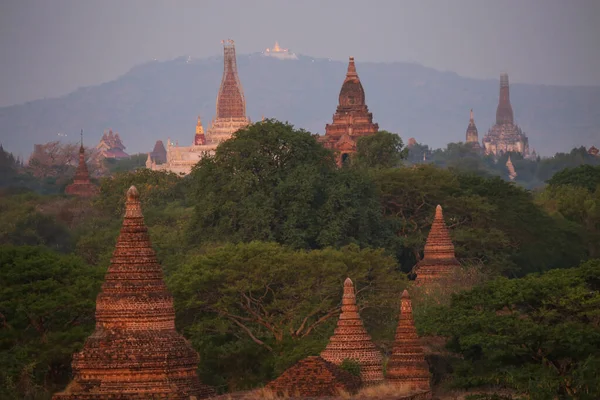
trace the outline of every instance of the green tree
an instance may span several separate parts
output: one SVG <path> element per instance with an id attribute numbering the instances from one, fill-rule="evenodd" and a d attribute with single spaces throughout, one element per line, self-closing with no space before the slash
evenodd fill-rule
<path id="1" fill-rule="evenodd" d="M 324 348 L 339 313 L 343 282 L 348 277 L 353 279 L 364 320 L 371 332 L 376 332 L 391 326 L 397 312 L 397 299 L 405 285 L 405 275 L 397 271 L 395 260 L 384 254 L 383 250 L 360 249 L 356 246 L 349 246 L 339 250 L 329 249 L 311 251 L 293 250 L 274 243 L 253 242 L 246 244 L 229 245 L 209 250 L 203 255 L 192 256 L 171 274 L 168 284 L 175 297 L 179 323 L 190 336 L 193 343 L 204 356 L 201 362 L 201 369 L 207 381 L 220 386 L 229 383 L 231 390 L 267 382 L 303 357 L 316 354 Z M 243 382 L 236 381 L 243 376 Z"/>
<path id="2" fill-rule="evenodd" d="M 3 389 L 3 398 L 37 398 L 43 394 L 48 395 L 68 381 L 72 354 L 80 348 L 94 326 L 94 309 L 95 297 L 99 288 L 102 275 L 102 269 L 88 267 L 75 256 L 61 255 L 40 247 L 28 247 L 0 246 L 0 331 L 0 385 Z"/>
<path id="3" fill-rule="evenodd" d="M 352 157 L 352 164 L 362 167 L 373 168 L 389 168 L 399 166 L 402 160 L 407 157 L 408 151 L 404 147 L 403 142 L 399 135 L 383 130 L 382 130 L 373 135 L 360 137 L 357 142 L 357 151 Z"/>
<path id="4" fill-rule="evenodd" d="M 600 184 L 600 165 L 596 166 L 588 165 L 583 165 L 573 168 L 567 168 L 554 174 L 551 179 L 549 179 L 547 183 L 552 186 L 563 185 L 569 185 L 584 188 L 590 192 L 594 192 Z"/>
<path id="5" fill-rule="evenodd" d="M 231 139 L 219 145 L 214 156 L 203 158 L 195 167 L 190 177 L 195 211 L 189 235 L 193 243 L 212 241 L 248 242 L 253 240 L 274 241 L 298 248 L 320 248 L 328 246 L 339 246 L 351 243 L 380 246 L 387 238 L 381 215 L 375 187 L 364 171 L 339 169 L 335 166 L 332 153 L 321 146 L 311 134 L 303 130 L 297 130 L 291 125 L 271 120 L 267 120 L 236 132 Z"/>
<path id="6" fill-rule="evenodd" d="M 455 360 L 453 379 L 454 384 L 463 387 L 475 387 L 489 385 L 508 387 L 529 395 L 533 399 L 575 398 L 582 399 L 600 399 L 600 382 L 597 378 L 600 370 L 600 260 L 593 260 L 571 269 L 555 270 L 511 280 L 501 278 L 454 297 L 449 307 L 442 307 L 417 321 L 420 330 L 427 334 L 443 335 L 448 338 L 447 347 L 461 357 Z"/>

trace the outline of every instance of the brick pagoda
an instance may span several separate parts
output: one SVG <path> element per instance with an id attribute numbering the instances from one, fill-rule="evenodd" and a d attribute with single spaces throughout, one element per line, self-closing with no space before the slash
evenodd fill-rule
<path id="1" fill-rule="evenodd" d="M 275 394 L 279 396 L 317 397 L 328 396 L 338 396 L 342 391 L 348 393 L 354 393 L 358 391 L 362 382 L 359 377 L 355 376 L 318 356 L 312 356 L 304 359 L 288 369 L 278 378 L 266 385 L 266 388 L 270 390 Z"/>
<path id="2" fill-rule="evenodd" d="M 408 386 L 413 390 L 430 391 L 430 377 L 429 368 L 424 356 L 424 352 L 420 343 L 413 320 L 411 299 L 407 290 L 404 290 L 401 299 L 401 306 L 398 325 L 394 342 L 392 354 L 387 365 L 387 373 L 386 378 L 388 382 L 399 385 Z"/>
<path id="3" fill-rule="evenodd" d="M 65 190 L 66 194 L 84 197 L 91 197 L 96 195 L 99 191 L 98 187 L 97 187 L 91 183 L 87 166 L 85 162 L 85 151 L 83 145 L 83 140 L 82 138 L 79 153 L 79 161 L 74 178 L 73 183 L 67 186 Z"/>
<path id="4" fill-rule="evenodd" d="M 426 283 L 435 281 L 448 280 L 452 278 L 453 274 L 461 265 L 456 258 L 453 244 L 450 237 L 449 232 L 444 220 L 441 206 L 437 205 L 434 219 L 424 249 L 424 258 L 417 264 L 416 271 L 417 276 L 415 284 L 420 285 Z"/>
<path id="5" fill-rule="evenodd" d="M 359 363 L 361 367 L 361 379 L 364 384 L 374 384 L 383 381 L 382 360 L 382 355 L 373 343 L 365 328 L 359 315 L 353 283 L 348 277 L 344 283 L 344 292 L 342 302 L 342 308 L 339 320 L 333 335 L 325 349 L 321 354 L 322 358 L 339 366 L 346 359 L 351 359 Z"/>
<path id="6" fill-rule="evenodd" d="M 175 315 L 172 297 L 165 286 L 161 267 L 152 248 L 141 210 L 138 191 L 134 186 L 128 189 L 124 222 L 96 305 L 96 328 L 93 334 L 87 339 L 81 352 L 75 354 L 72 363 L 74 379 L 64 392 L 55 395 L 53 399 L 87 400 L 112 399 L 128 400 L 155 399 L 200 399 L 210 397 L 214 393 L 212 389 L 200 383 L 196 373 L 199 357 L 192 347 L 175 329 Z"/>
<path id="7" fill-rule="evenodd" d="M 350 154 L 356 152 L 356 142 L 359 137 L 375 134 L 378 130 L 378 124 L 373 122 L 373 116 L 369 111 L 365 101 L 365 93 L 357 73 L 353 57 L 350 57 L 346 77 L 343 83 L 339 96 L 339 104 L 333 118 L 332 124 L 327 124 L 325 128 L 325 135 L 318 138 L 324 147 L 334 150 L 337 154 L 337 162 L 339 166 L 347 159 Z"/>

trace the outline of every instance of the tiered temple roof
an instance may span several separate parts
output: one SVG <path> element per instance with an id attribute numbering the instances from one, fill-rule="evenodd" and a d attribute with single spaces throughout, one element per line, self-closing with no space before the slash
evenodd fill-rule
<path id="1" fill-rule="evenodd" d="M 419 341 L 414 323 L 412 311 L 412 304 L 408 291 L 404 290 L 401 299 L 400 315 L 391 357 L 388 361 L 386 379 L 391 383 L 405 386 L 407 385 L 414 390 L 430 391 L 430 377 L 429 368 L 424 356 L 424 352 Z"/>
<path id="2" fill-rule="evenodd" d="M 350 359 L 359 363 L 361 367 L 361 378 L 364 384 L 373 384 L 383 381 L 382 359 L 382 355 L 373 343 L 365 328 L 359 315 L 353 283 L 349 277 L 344 281 L 344 289 L 341 314 L 336 327 L 334 333 L 325 349 L 321 354 L 322 358 L 339 366 L 346 359 Z"/>
<path id="3" fill-rule="evenodd" d="M 525 157 L 529 156 L 529 148 L 528 139 L 519 126 L 514 123 L 514 119 L 513 110 L 510 101 L 509 85 L 508 74 L 502 74 L 500 77 L 500 84 L 499 101 L 496 113 L 496 123 L 483 138 L 483 144 L 486 154 L 493 154 L 497 156 L 507 152 L 519 152 Z"/>
<path id="4" fill-rule="evenodd" d="M 280 396 L 318 397 L 327 396 L 339 396 L 340 392 L 355 393 L 360 388 L 361 382 L 360 378 L 349 373 L 336 365 L 317 356 L 312 356 L 304 359 L 288 369 L 283 374 L 273 381 L 266 385 L 266 388 Z"/>
<path id="5" fill-rule="evenodd" d="M 476 149 L 480 149 L 480 145 L 478 137 L 478 132 L 474 119 L 473 109 L 471 109 L 470 112 L 470 117 L 469 124 L 466 131 L 466 143 L 471 145 Z"/>
<path id="6" fill-rule="evenodd" d="M 172 297 L 165 286 L 161 267 L 152 248 L 141 210 L 138 191 L 133 185 L 127 193 L 126 210 L 122 228 L 100 293 L 97 298 L 96 309 L 96 328 L 93 334 L 87 339 L 81 352 L 75 354 L 72 363 L 74 378 L 67 391 L 55 395 L 53 399 L 99 399 L 191 399 L 193 395 L 198 399 L 209 397 L 215 392 L 200 382 L 196 374 L 199 357 L 192 347 L 175 329 L 175 315 Z"/>
<path id="7" fill-rule="evenodd" d="M 100 142 L 96 147 L 99 151 L 101 156 L 105 158 L 114 158 L 116 159 L 127 158 L 130 156 L 124 152 L 125 148 L 118 133 L 113 133 L 112 129 L 108 132 L 104 132 Z"/>
<path id="8" fill-rule="evenodd" d="M 365 93 L 362 85 L 357 73 L 355 65 L 354 58 L 350 56 L 346 77 L 342 85 L 339 96 L 339 104 L 333 118 L 332 124 L 327 124 L 325 128 L 325 135 L 319 138 L 319 141 L 327 148 L 335 150 L 338 154 L 338 164 L 341 164 L 349 154 L 356 152 L 356 142 L 359 137 L 375 134 L 378 130 L 378 124 L 373 122 L 373 116 L 369 111 L 365 101 Z"/>
<path id="9" fill-rule="evenodd" d="M 453 274 L 460 266 L 460 264 L 455 256 L 454 246 L 451 240 L 448 229 L 444 220 L 441 206 L 437 205 L 434 219 L 424 249 L 424 257 L 417 265 L 416 272 L 417 276 L 416 281 L 417 286 L 430 282 L 451 279 Z"/>
<path id="10" fill-rule="evenodd" d="M 91 183 L 87 166 L 85 160 L 85 151 L 83 145 L 83 140 L 82 140 L 79 151 L 79 161 L 74 178 L 73 183 L 67 186 L 65 190 L 66 194 L 79 196 L 82 197 L 91 197 L 99 193 L 99 188 Z"/>

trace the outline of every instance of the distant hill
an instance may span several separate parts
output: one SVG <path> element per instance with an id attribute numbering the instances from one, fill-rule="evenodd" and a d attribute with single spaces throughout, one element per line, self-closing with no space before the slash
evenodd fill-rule
<path id="1" fill-rule="evenodd" d="M 7 150 L 27 157 L 33 149 L 33 144 L 62 139 L 56 134 L 65 133 L 75 142 L 82 127 L 86 132 L 85 139 L 89 145 L 96 145 L 104 129 L 111 128 L 120 133 L 129 153 L 150 152 L 155 140 L 169 138 L 187 146 L 193 139 L 197 115 L 201 115 L 205 129 L 215 114 L 215 102 L 222 71 L 222 58 L 193 59 L 183 57 L 164 62 L 154 61 L 135 67 L 116 80 L 95 86 L 81 88 L 63 97 L 33 101 L 24 104 L 0 108 L 0 140 Z M 446 143 L 464 140 L 470 108 L 474 109 L 480 139 L 494 121 L 498 94 L 498 81 L 471 79 L 409 63 L 362 63 L 358 60 L 357 69 L 366 92 L 367 103 L 381 129 L 399 133 L 405 141 L 410 137 L 434 147 L 443 147 Z M 345 75 L 347 63 L 301 56 L 298 60 L 282 60 L 252 54 L 238 56 L 238 70 L 244 88 L 249 116 L 255 121 L 264 116 L 286 121 L 315 133 L 323 133 L 337 105 L 339 90 Z M 571 87 L 523 84 L 511 84 L 511 98 L 517 122 L 529 136 L 531 146 L 544 156 L 583 145 L 600 145 L 600 87 Z"/>

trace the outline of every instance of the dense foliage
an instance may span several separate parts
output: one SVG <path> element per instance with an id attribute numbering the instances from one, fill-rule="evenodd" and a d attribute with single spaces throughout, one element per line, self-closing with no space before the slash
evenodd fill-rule
<path id="1" fill-rule="evenodd" d="M 501 278 L 455 296 L 449 306 L 440 308 L 421 318 L 420 328 L 426 333 L 448 336 L 447 348 L 461 356 L 454 360 L 453 383 L 461 387 L 504 386 L 530 395 L 532 399 L 552 399 L 559 395 L 564 398 L 593 399 L 600 398 L 600 381 L 598 377 L 600 366 L 600 260 L 594 260 L 568 270 L 556 270 L 512 280 Z"/>
<path id="2" fill-rule="evenodd" d="M 14 399 L 35 398 L 44 394 L 48 395 L 68 382 L 72 354 L 79 349 L 94 326 L 95 297 L 101 281 L 102 269 L 89 267 L 75 256 L 58 254 L 43 248 L 22 246 L 1 246 L 0 251 L 0 376 L 2 399 L 12 394 Z"/>
<path id="3" fill-rule="evenodd" d="M 450 144 L 446 150 L 430 151 L 425 145 L 413 145 L 406 157 L 401 138 L 385 131 L 359 141 L 357 153 L 341 168 L 336 168 L 333 154 L 322 147 L 311 133 L 269 119 L 237 132 L 232 140 L 222 143 L 214 156 L 204 158 L 187 177 L 143 169 L 117 172 L 100 181 L 101 194 L 90 200 L 64 196 L 60 178 L 37 178 L 6 152 L 0 152 L 0 168 L 9 178 L 0 175 L 0 302 L 0 375 L 0 393 L 15 398 L 45 398 L 68 381 L 70 358 L 93 327 L 94 299 L 121 225 L 126 189 L 135 184 L 140 192 L 146 224 L 175 299 L 178 327 L 199 351 L 201 379 L 225 391 L 261 386 L 306 355 L 317 355 L 324 347 L 335 323 L 344 279 L 349 275 L 355 282 L 364 325 L 384 355 L 389 353 L 397 320 L 398 296 L 405 286 L 414 294 L 418 329 L 449 337 L 447 380 L 464 387 L 504 386 L 536 398 L 568 397 L 591 398 L 599 392 L 590 377 L 598 373 L 598 261 L 580 262 L 600 257 L 600 191 L 596 161 L 580 148 L 550 159 L 526 160 L 515 154 L 509 155 L 519 174 L 516 184 L 506 181 L 505 155 L 499 160 L 480 156 L 462 144 Z M 462 286 L 444 288 L 444 297 L 432 292 L 425 298 L 406 278 L 422 254 L 437 203 L 441 205 L 462 265 Z M 114 169 L 136 169 L 140 158 L 113 164 Z M 541 185 L 546 180 L 548 185 L 531 192 L 523 188 Z M 449 301 L 450 293 L 473 288 Z M 473 287 L 501 275 L 505 278 Z M 433 362 L 436 379 L 443 375 Z M 553 175 L 564 166 L 572 168 Z"/>

